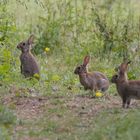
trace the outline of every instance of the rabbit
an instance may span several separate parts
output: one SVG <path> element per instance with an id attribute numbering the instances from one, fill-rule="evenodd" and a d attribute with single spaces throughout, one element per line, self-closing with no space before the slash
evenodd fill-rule
<path id="1" fill-rule="evenodd" d="M 116 84 L 116 87 L 119 95 L 121 96 L 122 100 L 122 107 L 125 108 L 129 108 L 130 103 L 131 99 L 140 99 L 140 80 L 128 80 L 127 76 L 127 72 L 128 64 L 132 63 L 130 62 L 132 61 L 126 61 L 128 62 L 123 62 L 118 68 L 118 73 L 112 76 L 111 82 Z"/>
<path id="2" fill-rule="evenodd" d="M 40 75 L 39 74 L 39 67 L 35 58 L 31 52 L 33 42 L 34 38 L 34 35 L 30 35 L 30 37 L 25 41 L 20 42 L 17 46 L 17 48 L 21 50 L 22 54 L 21 52 L 20 58 L 21 64 L 20 68 L 21 70 L 21 74 L 22 74 L 26 77 L 30 77 L 34 76 L 34 74 Z"/>
<path id="3" fill-rule="evenodd" d="M 95 71 L 93 72 L 88 72 L 87 67 L 88 62 L 89 64 L 90 56 L 85 56 L 84 60 L 82 65 L 76 67 L 74 71 L 75 74 L 79 75 L 79 79 L 81 84 L 83 85 L 85 90 L 89 90 L 88 89 L 95 92 L 99 90 L 102 90 L 100 91 L 105 92 L 109 87 L 109 81 L 108 79 L 103 73 Z"/>

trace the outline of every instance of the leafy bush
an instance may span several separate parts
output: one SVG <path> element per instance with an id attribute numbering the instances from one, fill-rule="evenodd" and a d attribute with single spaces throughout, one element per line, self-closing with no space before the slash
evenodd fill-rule
<path id="1" fill-rule="evenodd" d="M 125 1 L 112 1 L 108 0 L 103 2 L 103 1 L 96 4 L 91 1 L 88 3 L 79 1 L 73 5 L 74 1 L 61 2 L 57 1 L 55 4 L 50 1 L 44 2 L 45 7 L 43 8 L 47 11 L 46 15 L 39 16 L 39 23 L 35 28 L 38 35 L 38 42 L 35 49 L 35 53 L 42 53 L 45 47 L 49 47 L 53 50 L 61 49 L 65 53 L 65 46 L 70 51 L 70 55 L 73 53 L 77 55 L 79 54 L 79 51 L 84 54 L 89 53 L 95 55 L 95 53 L 103 56 L 110 55 L 110 51 L 114 53 L 120 57 L 126 58 L 127 57 L 131 57 L 131 50 L 133 46 L 130 44 L 137 43 L 138 45 L 139 39 L 139 32 L 138 25 L 140 24 L 136 14 L 134 13 L 132 5 L 130 8 L 130 3 L 126 3 Z"/>
<path id="2" fill-rule="evenodd" d="M 14 21 L 14 16 L 7 12 L 7 1 L 2 1 L 0 4 L 0 55 L 1 53 L 0 58 L 0 80 L 8 80 L 9 75 L 10 77 L 11 72 L 13 69 L 13 65 L 15 61 L 15 58 L 13 57 L 14 53 L 13 48 L 10 46 L 13 46 L 15 38 L 14 37 L 16 30 L 16 26 Z"/>
<path id="3" fill-rule="evenodd" d="M 41 17 L 40 21 L 40 25 L 36 26 L 38 27 L 38 31 L 41 31 L 38 36 L 40 36 L 37 39 L 38 41 L 36 45 L 35 46 L 34 50 L 36 54 L 42 54 L 45 50 L 46 47 L 50 48 L 52 52 L 55 48 L 56 50 L 57 45 L 58 47 L 60 42 L 59 40 L 60 28 L 59 30 L 60 26 L 59 20 L 57 21 L 51 21 L 51 22 L 46 19 L 42 19 Z M 43 21 L 44 26 L 41 24 Z"/>

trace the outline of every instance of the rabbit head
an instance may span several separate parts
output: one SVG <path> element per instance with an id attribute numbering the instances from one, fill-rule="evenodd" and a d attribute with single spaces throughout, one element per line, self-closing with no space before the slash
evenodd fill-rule
<path id="1" fill-rule="evenodd" d="M 117 83 L 117 82 L 119 78 L 120 77 L 116 74 L 112 76 L 111 81 L 113 83 Z"/>
<path id="2" fill-rule="evenodd" d="M 31 50 L 31 45 L 33 44 L 34 36 L 35 35 L 32 35 L 25 41 L 20 42 L 17 46 L 18 50 L 19 48 L 23 53 L 28 52 Z"/>
<path id="3" fill-rule="evenodd" d="M 127 72 L 128 66 L 129 63 L 130 65 L 131 61 L 125 61 L 118 67 L 114 69 L 119 73 L 117 74 L 125 74 L 123 73 Z"/>
<path id="4" fill-rule="evenodd" d="M 87 64 L 89 63 L 90 57 L 91 56 L 85 56 L 84 61 L 83 59 L 83 64 L 76 67 L 76 70 L 75 68 L 74 73 L 79 75 L 80 74 L 87 73 Z"/>

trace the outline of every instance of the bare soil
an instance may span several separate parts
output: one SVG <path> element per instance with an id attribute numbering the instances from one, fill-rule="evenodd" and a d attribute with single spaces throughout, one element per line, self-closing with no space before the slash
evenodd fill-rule
<path id="1" fill-rule="evenodd" d="M 50 109 L 59 109 L 64 107 L 71 113 L 75 116 L 79 117 L 83 119 L 84 122 L 85 119 L 85 124 L 83 123 L 82 126 L 76 126 L 79 127 L 89 127 L 90 121 L 91 118 L 96 117 L 97 114 L 104 110 L 108 109 L 121 108 L 121 100 L 119 96 L 107 95 L 101 98 L 92 98 L 88 96 L 77 95 L 65 96 L 58 96 L 44 97 L 20 96 L 16 96 L 13 93 L 8 96 L 5 96 L 2 100 L 5 105 L 15 110 L 15 113 L 18 119 L 25 120 L 35 120 L 43 117 L 45 111 L 46 112 Z M 25 129 L 27 129 L 23 126 L 18 125 L 15 129 L 16 132 L 20 130 L 20 131 Z M 57 113 L 56 114 L 52 116 L 52 119 L 58 120 L 62 116 Z M 21 140 L 40 140 L 32 137 L 33 138 L 31 138 L 27 136 L 28 137 L 22 137 Z M 131 107 L 138 107 L 138 105 L 139 105 L 137 101 L 133 101 L 131 104 Z M 59 129 L 56 131 L 70 131 L 63 127 Z M 67 117 L 68 113 L 64 115 Z"/>

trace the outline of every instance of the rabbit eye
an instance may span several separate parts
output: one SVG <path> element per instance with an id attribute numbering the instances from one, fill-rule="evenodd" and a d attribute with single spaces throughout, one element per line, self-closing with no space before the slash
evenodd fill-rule
<path id="1" fill-rule="evenodd" d="M 82 69 L 80 68 L 82 67 L 78 67 L 78 70 Z"/>
<path id="2" fill-rule="evenodd" d="M 115 79 L 118 79 L 119 76 L 117 75 L 115 75 Z"/>
<path id="3" fill-rule="evenodd" d="M 23 46 L 25 46 L 25 43 L 23 43 Z"/>

